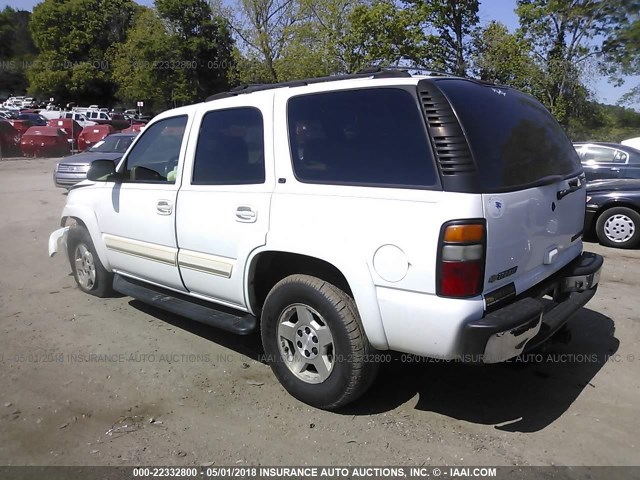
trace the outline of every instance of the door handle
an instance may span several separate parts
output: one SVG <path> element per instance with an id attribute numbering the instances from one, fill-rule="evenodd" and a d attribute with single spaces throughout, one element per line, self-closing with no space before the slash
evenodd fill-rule
<path id="1" fill-rule="evenodd" d="M 159 200 L 157 204 L 157 213 L 160 215 L 170 215 L 172 212 L 172 204 L 170 201 L 166 200 Z"/>
<path id="2" fill-rule="evenodd" d="M 621 169 L 618 167 L 612 167 L 610 170 L 614 172 L 620 172 Z"/>
<path id="3" fill-rule="evenodd" d="M 236 212 L 237 221 L 249 223 L 255 222 L 257 219 L 257 212 L 250 206 L 238 206 Z"/>

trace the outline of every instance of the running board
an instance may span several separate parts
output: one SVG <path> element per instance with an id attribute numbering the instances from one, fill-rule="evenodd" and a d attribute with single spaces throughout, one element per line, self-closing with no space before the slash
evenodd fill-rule
<path id="1" fill-rule="evenodd" d="M 238 312 L 237 314 L 221 310 L 226 307 L 215 308 L 206 302 L 173 292 L 127 278 L 117 273 L 114 277 L 113 287 L 116 291 L 163 310 L 230 332 L 241 335 L 247 335 L 256 331 L 258 324 L 256 317 L 247 313 Z"/>

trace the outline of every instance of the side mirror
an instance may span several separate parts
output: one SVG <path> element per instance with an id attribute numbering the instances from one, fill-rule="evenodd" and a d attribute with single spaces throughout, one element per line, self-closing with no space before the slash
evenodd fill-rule
<path id="1" fill-rule="evenodd" d="M 93 181 L 103 181 L 101 182 L 111 181 L 115 180 L 116 172 L 116 165 L 114 161 L 110 160 L 96 160 L 92 162 L 92 163 L 87 173 L 87 179 Z"/>

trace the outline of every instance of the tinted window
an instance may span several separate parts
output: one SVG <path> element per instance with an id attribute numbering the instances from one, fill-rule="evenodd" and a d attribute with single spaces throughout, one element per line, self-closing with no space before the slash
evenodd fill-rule
<path id="1" fill-rule="evenodd" d="M 209 112 L 204 116 L 200 129 L 194 165 L 192 183 L 199 185 L 222 185 L 259 184 L 265 182 L 263 121 L 261 112 L 254 108 L 239 108 Z"/>
<path id="2" fill-rule="evenodd" d="M 186 115 L 172 118 L 161 120 L 146 128 L 142 134 L 140 139 L 127 157 L 124 178 L 129 181 L 174 183 L 175 180 L 180 151 L 187 121 Z"/>
<path id="3" fill-rule="evenodd" d="M 380 186 L 429 187 L 437 185 L 437 175 L 426 133 L 424 121 L 415 97 L 406 90 L 394 88 L 378 88 L 362 90 L 351 90 L 292 97 L 288 103 L 288 123 L 291 153 L 295 174 L 300 181 L 308 182 Z"/>
<path id="4" fill-rule="evenodd" d="M 511 189 L 538 182 L 549 176 L 567 177 L 582 171 L 578 155 L 561 127 L 545 107 L 532 97 L 511 89 L 490 87 L 463 80 L 440 80 L 438 85 L 449 99 L 464 129 L 479 172 L 481 187 L 486 191 Z"/>

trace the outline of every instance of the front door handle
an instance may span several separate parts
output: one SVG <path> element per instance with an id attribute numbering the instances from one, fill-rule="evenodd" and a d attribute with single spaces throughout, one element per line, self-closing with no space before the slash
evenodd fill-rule
<path id="1" fill-rule="evenodd" d="M 159 200 L 157 204 L 157 213 L 160 215 L 170 215 L 172 212 L 172 203 L 168 200 Z"/>
<path id="2" fill-rule="evenodd" d="M 253 207 L 249 206 L 239 206 L 236 211 L 236 215 L 237 221 L 243 222 L 250 223 L 256 222 L 257 218 L 257 211 Z"/>
<path id="3" fill-rule="evenodd" d="M 610 170 L 613 172 L 620 172 L 621 169 L 618 167 L 612 167 Z"/>

